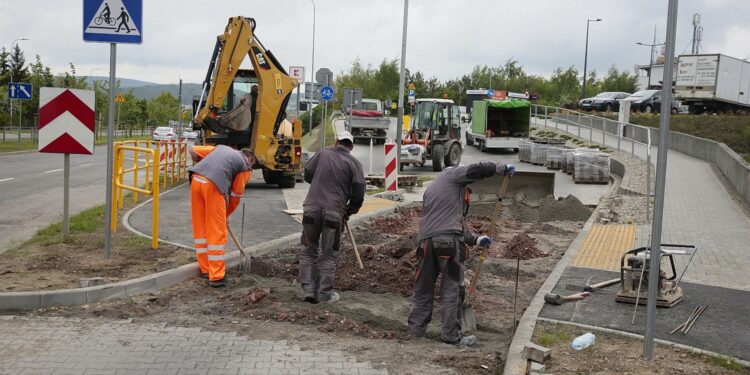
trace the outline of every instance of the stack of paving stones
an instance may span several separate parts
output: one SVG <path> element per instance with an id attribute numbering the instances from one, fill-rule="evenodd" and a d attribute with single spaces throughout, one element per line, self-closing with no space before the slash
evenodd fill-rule
<path id="1" fill-rule="evenodd" d="M 598 151 L 577 151 L 573 153 L 574 159 L 573 181 L 576 183 L 582 183 L 605 184 L 609 182 L 610 174 L 610 159 L 609 155 Z"/>
<path id="2" fill-rule="evenodd" d="M 537 165 L 546 165 L 546 151 L 549 145 L 545 144 L 533 143 L 532 142 L 530 163 Z"/>
<path id="3" fill-rule="evenodd" d="M 524 139 L 519 141 L 519 161 L 522 162 L 530 163 L 531 161 L 531 151 L 532 145 L 533 143 L 529 141 Z"/>
<path id="4" fill-rule="evenodd" d="M 562 154 L 563 148 L 554 146 L 548 146 L 546 152 L 546 164 L 545 164 L 548 169 L 559 170 L 562 168 Z"/>
<path id="5" fill-rule="evenodd" d="M 573 162 L 573 157 L 572 155 L 575 150 L 566 148 L 561 151 L 561 171 L 568 174 L 572 174 Z"/>

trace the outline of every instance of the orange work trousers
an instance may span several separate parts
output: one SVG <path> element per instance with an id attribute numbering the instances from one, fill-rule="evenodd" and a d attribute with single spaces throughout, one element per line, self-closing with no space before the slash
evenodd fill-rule
<path id="1" fill-rule="evenodd" d="M 222 280 L 225 276 L 226 269 L 225 258 L 225 248 L 227 240 L 227 227 L 226 212 L 227 204 L 225 196 L 206 178 L 194 173 L 191 184 L 191 211 L 194 241 L 196 252 L 196 257 L 202 273 L 207 273 L 211 281 Z"/>

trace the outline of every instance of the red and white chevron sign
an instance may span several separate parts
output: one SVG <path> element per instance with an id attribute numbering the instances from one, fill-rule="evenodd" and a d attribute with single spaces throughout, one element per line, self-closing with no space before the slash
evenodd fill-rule
<path id="1" fill-rule="evenodd" d="M 83 154 L 93 154 L 94 148 L 95 113 L 95 91 L 89 90 L 42 87 L 39 94 L 40 102 L 39 115 L 38 148 L 39 152 L 54 153 Z"/>
<path id="2" fill-rule="evenodd" d="M 397 191 L 397 174 L 398 176 L 396 153 L 397 149 L 395 143 L 384 143 L 385 157 L 385 190 L 390 191 Z"/>

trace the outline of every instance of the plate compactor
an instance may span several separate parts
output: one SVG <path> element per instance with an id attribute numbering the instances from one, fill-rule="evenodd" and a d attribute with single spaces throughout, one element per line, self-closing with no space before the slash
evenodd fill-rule
<path id="1" fill-rule="evenodd" d="M 696 250 L 695 246 L 687 245 L 662 244 L 660 254 L 660 269 L 666 257 L 671 273 L 668 278 L 665 270 L 659 269 L 658 274 L 658 288 L 656 305 L 660 307 L 672 307 L 683 300 L 683 291 L 679 284 Z M 649 278 L 652 277 L 650 267 L 650 258 L 651 254 L 650 247 L 642 247 L 625 252 L 621 259 L 621 290 L 616 296 L 615 301 L 620 302 L 646 305 L 648 298 L 648 292 Z M 692 255 L 681 275 L 677 278 L 673 255 Z"/>

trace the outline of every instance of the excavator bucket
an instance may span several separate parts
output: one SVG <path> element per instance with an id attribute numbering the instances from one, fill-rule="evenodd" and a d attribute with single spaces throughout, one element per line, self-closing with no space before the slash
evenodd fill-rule
<path id="1" fill-rule="evenodd" d="M 508 191 L 505 198 L 512 196 L 519 192 L 523 192 L 529 200 L 534 200 L 543 198 L 549 195 L 554 195 L 555 177 L 555 173 L 549 172 L 539 172 L 517 171 L 510 180 Z M 485 202 L 496 201 L 502 176 L 496 175 L 495 176 L 478 181 L 469 185 L 472 192 L 472 201 L 483 201 Z"/>
<path id="2" fill-rule="evenodd" d="M 246 93 L 240 100 L 239 104 L 230 111 L 221 116 L 219 124 L 220 123 L 221 127 L 236 131 L 247 131 L 251 122 L 252 115 L 249 102 L 251 98 Z"/>

